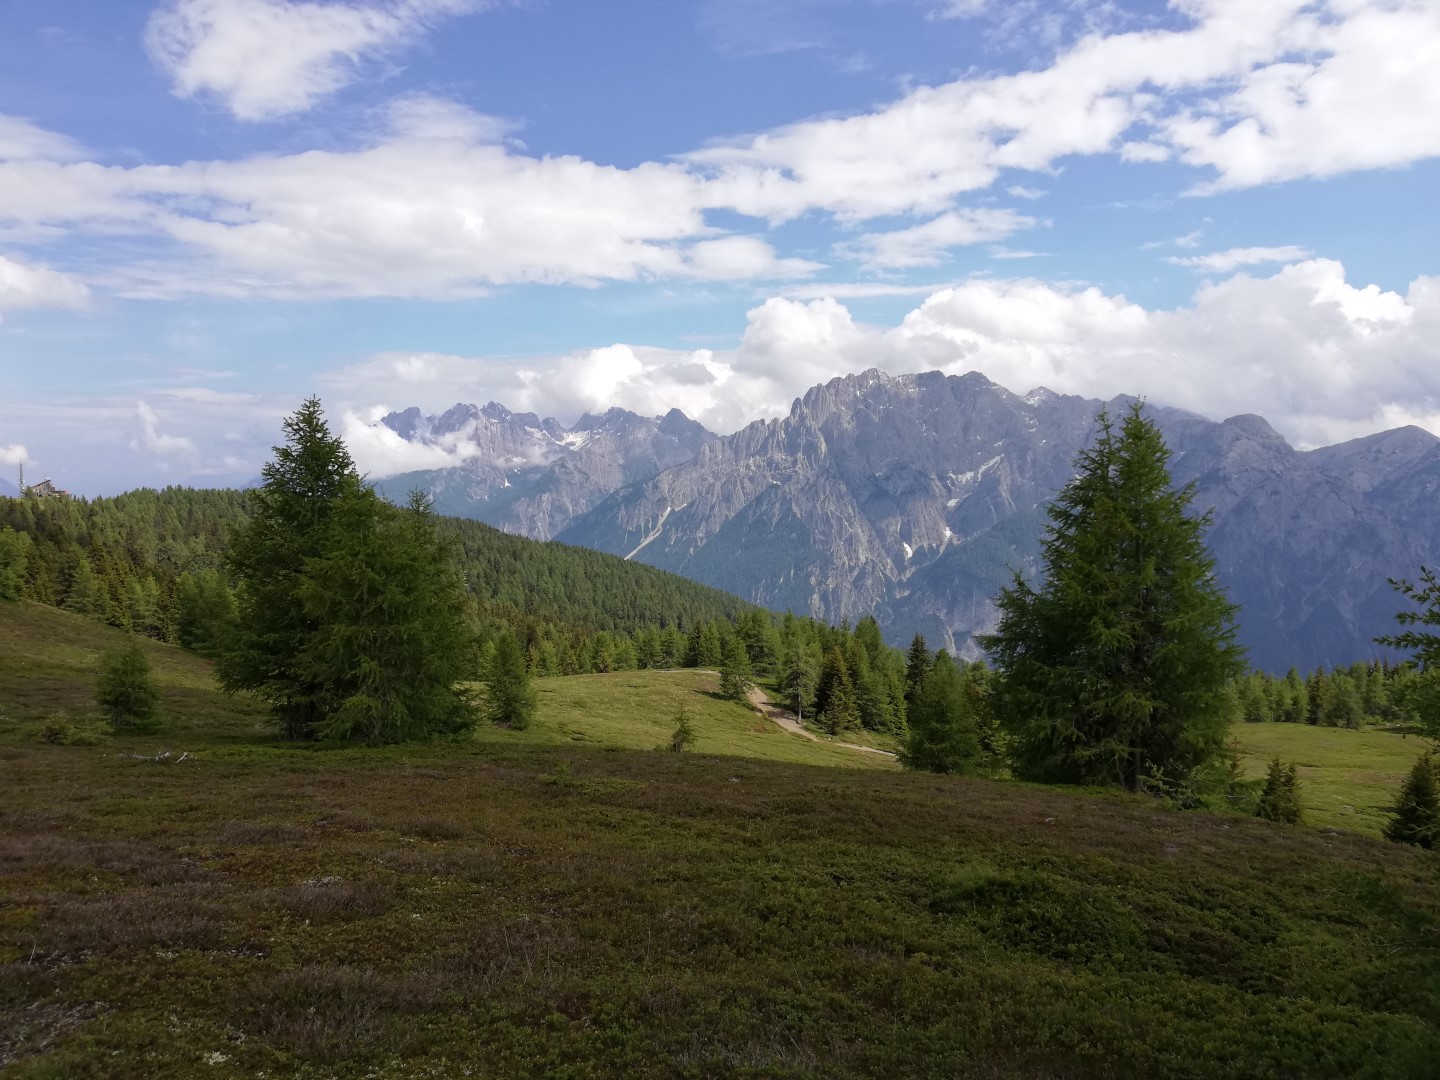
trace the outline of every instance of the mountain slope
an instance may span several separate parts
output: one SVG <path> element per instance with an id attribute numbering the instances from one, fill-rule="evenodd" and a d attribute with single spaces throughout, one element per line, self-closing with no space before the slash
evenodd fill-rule
<path id="1" fill-rule="evenodd" d="M 994 625 L 993 594 L 1015 568 L 1033 571 L 1045 520 L 1042 508 L 1069 479 L 1075 454 L 1089 437 L 1102 402 L 1040 390 L 1021 397 L 977 374 L 889 376 L 873 370 L 813 388 L 781 419 L 760 422 L 703 447 L 695 459 L 614 494 L 560 532 L 560 538 L 675 571 L 775 608 L 791 608 L 834 621 L 874 612 L 893 643 L 915 632 L 966 655 L 976 654 L 970 636 Z M 1370 638 L 1387 630 L 1396 604 L 1385 580 L 1440 556 L 1440 531 L 1425 528 L 1440 474 L 1440 441 L 1415 428 L 1308 453 L 1296 452 L 1260 417 L 1240 416 L 1218 423 L 1174 409 L 1151 408 L 1174 452 L 1172 470 L 1178 482 L 1197 484 L 1196 509 L 1215 513 L 1209 538 L 1220 578 L 1243 607 L 1240 635 L 1256 665 L 1273 670 L 1352 660 L 1374 652 Z"/>
<path id="2" fill-rule="evenodd" d="M 378 481 L 377 486 L 389 498 L 401 502 L 412 489 L 430 492 L 439 512 L 479 520 L 534 539 L 548 539 L 614 490 L 652 477 L 663 470 L 691 459 L 715 437 L 677 409 L 662 417 L 648 418 L 617 408 L 597 416 L 585 415 L 569 429 L 552 418 L 542 419 L 533 413 L 515 414 L 493 401 L 482 407 L 460 403 L 438 417 L 425 417 L 416 407 L 387 415 L 381 422 L 406 441 L 464 461 L 457 465 L 402 474 Z"/>

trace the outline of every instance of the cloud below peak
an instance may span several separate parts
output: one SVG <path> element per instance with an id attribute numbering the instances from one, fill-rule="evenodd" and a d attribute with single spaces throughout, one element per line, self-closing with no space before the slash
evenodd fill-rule
<path id="1" fill-rule="evenodd" d="M 976 279 L 938 290 L 889 329 L 859 324 L 839 300 L 770 298 L 750 311 L 741 343 L 731 350 L 678 350 L 623 344 L 519 361 L 439 355 L 387 354 L 332 375 L 331 386 L 356 416 L 378 399 L 438 410 L 458 400 L 498 400 L 512 408 L 556 415 L 563 421 L 618 405 L 649 416 L 677 407 L 719 433 L 732 431 L 755 419 L 782 414 L 809 386 L 874 366 L 895 374 L 937 369 L 953 375 L 976 370 L 1017 393 L 1044 385 L 1056 391 L 1106 399 L 1125 392 L 1216 418 L 1257 411 L 1300 446 L 1322 445 L 1410 422 L 1440 432 L 1440 278 L 1417 278 L 1405 294 L 1352 285 L 1339 262 L 1311 258 L 1262 279 L 1243 274 L 1201 286 L 1189 304 L 1171 310 L 1151 309 L 1094 287 L 1060 286 L 1031 279 Z M 366 437 L 367 466 L 381 476 L 388 471 L 381 438 Z"/>

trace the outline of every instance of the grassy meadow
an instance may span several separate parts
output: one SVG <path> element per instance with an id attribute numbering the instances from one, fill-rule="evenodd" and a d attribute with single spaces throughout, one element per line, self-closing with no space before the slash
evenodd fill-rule
<path id="1" fill-rule="evenodd" d="M 1263 778 L 1273 758 L 1296 763 L 1301 784 L 1300 796 L 1307 824 L 1354 830 L 1380 836 L 1401 786 L 1417 758 L 1429 747 L 1424 739 L 1381 729 L 1351 730 L 1282 723 L 1237 724 L 1232 732 L 1242 751 L 1241 766 L 1248 778 Z"/>
<path id="2" fill-rule="evenodd" d="M 487 732 L 472 741 L 379 749 L 327 749 L 276 744 L 254 705 L 215 693 L 203 662 L 160 644 L 149 647 L 164 687 L 165 729 L 96 746 L 45 745 L 33 736 L 49 711 L 87 709 L 90 665 L 114 632 L 43 607 L 0 605 L 0 1076 L 10 1080 L 478 1077 L 1429 1077 L 1440 1051 L 1440 877 L 1435 857 L 1354 833 L 1163 809 L 1150 800 L 900 772 L 877 757 L 754 730 L 759 718 L 711 698 L 703 674 L 630 673 L 541 683 L 542 719 L 529 733 Z M 702 739 L 695 753 L 659 753 L 678 702 L 690 710 Z M 194 756 L 154 761 L 161 748 Z"/>

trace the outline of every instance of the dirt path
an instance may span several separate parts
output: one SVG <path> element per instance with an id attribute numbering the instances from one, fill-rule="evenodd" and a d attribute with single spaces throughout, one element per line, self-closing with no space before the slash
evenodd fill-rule
<path id="1" fill-rule="evenodd" d="M 819 737 L 802 726 L 798 721 L 794 714 L 774 703 L 760 687 L 752 687 L 749 693 L 749 701 L 768 719 L 774 722 L 783 729 L 814 741 L 893 758 L 895 754 L 872 747 L 844 742 L 834 742 Z"/>

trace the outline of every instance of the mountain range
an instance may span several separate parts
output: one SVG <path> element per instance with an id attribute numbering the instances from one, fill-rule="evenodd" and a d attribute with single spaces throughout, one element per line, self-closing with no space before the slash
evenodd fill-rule
<path id="1" fill-rule="evenodd" d="M 813 387 L 781 418 L 758 421 L 729 436 L 715 436 L 677 411 L 650 419 L 616 409 L 567 426 L 499 407 L 459 405 L 437 418 L 409 409 L 381 421 L 403 438 L 469 456 L 453 467 L 395 477 L 381 483 L 392 496 L 419 487 L 435 494 L 438 509 L 531 536 L 596 548 L 679 573 L 775 609 L 790 609 L 834 621 L 875 614 L 890 641 L 903 645 L 914 632 L 963 656 L 979 655 L 970 637 L 994 626 L 993 597 L 1015 569 L 1033 574 L 1044 532 L 1045 505 L 1066 482 L 1102 408 L 1123 409 L 1129 397 L 1105 402 L 1038 389 L 1019 396 L 977 373 L 890 375 L 871 370 Z M 1378 654 L 1371 638 L 1391 630 L 1399 602 L 1386 580 L 1440 561 L 1440 438 L 1411 426 L 1316 450 L 1298 452 L 1260 416 L 1242 415 L 1218 422 L 1180 410 L 1147 405 L 1173 452 L 1170 468 L 1177 482 L 1196 484 L 1195 509 L 1214 513 L 1208 537 L 1220 580 L 1241 607 L 1240 636 L 1256 666 L 1270 671 L 1347 662 Z"/>

